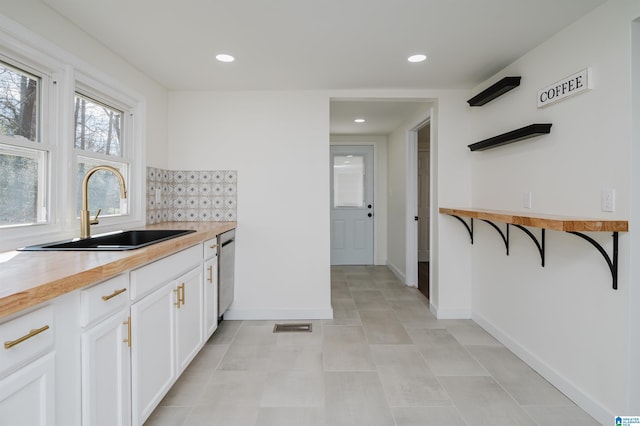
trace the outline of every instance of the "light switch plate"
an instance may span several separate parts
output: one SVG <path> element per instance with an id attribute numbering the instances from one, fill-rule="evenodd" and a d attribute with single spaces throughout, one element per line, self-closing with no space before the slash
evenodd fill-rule
<path id="1" fill-rule="evenodd" d="M 532 192 L 530 191 L 528 192 L 524 192 L 523 195 L 523 207 L 529 209 L 533 208 L 532 207 Z"/>
<path id="2" fill-rule="evenodd" d="M 615 189 L 603 189 L 601 193 L 601 210 L 604 212 L 615 212 Z"/>

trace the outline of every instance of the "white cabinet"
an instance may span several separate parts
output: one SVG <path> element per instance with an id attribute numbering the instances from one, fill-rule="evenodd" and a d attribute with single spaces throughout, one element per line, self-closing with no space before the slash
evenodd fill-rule
<path id="1" fill-rule="evenodd" d="M 218 322 L 218 274 L 217 237 L 204 242 L 204 254 L 205 260 L 203 265 L 204 281 L 204 341 L 210 338 L 217 328 Z"/>
<path id="2" fill-rule="evenodd" d="M 175 381 L 176 375 L 175 348 L 176 343 L 175 316 L 177 299 L 175 282 L 170 282 L 131 306 L 132 340 L 132 415 L 134 425 L 141 425 L 151 413 Z"/>
<path id="3" fill-rule="evenodd" d="M 120 309 L 128 308 L 129 304 L 129 298 L 127 292 L 129 288 L 129 278 L 128 273 L 124 273 L 91 287 L 81 290 L 80 294 L 81 304 L 81 325 L 85 326 L 110 314 Z"/>
<path id="4" fill-rule="evenodd" d="M 0 342 L 4 343 L 0 350 L 0 377 L 8 375 L 0 381 L 0 425 L 27 425 L 42 426 L 55 424 L 55 360 L 53 327 L 54 323 L 54 306 L 48 305 L 0 325 Z"/>
<path id="5" fill-rule="evenodd" d="M 178 367 L 178 375 L 181 374 L 198 352 L 202 346 L 204 341 L 203 282 L 202 270 L 200 265 L 180 278 L 176 281 L 176 287 L 178 290 L 178 303 L 176 312 L 176 335 L 177 339 L 176 352 Z"/>
<path id="6" fill-rule="evenodd" d="M 133 297 L 144 296 L 131 305 L 132 353 L 132 417 L 134 425 L 141 425 L 149 416 L 179 376 L 203 345 L 204 312 L 203 307 L 202 245 L 198 245 L 138 269 L 131 272 L 131 288 Z"/>
<path id="7" fill-rule="evenodd" d="M 201 243 L 131 271 L 130 276 L 130 286 L 131 290 L 130 295 L 132 301 L 138 300 L 141 297 L 157 288 L 162 284 L 174 279 L 196 266 L 202 264 L 203 254 L 203 247 Z"/>
<path id="8" fill-rule="evenodd" d="M 46 306 L 13 319 L 0 325 L 0 341 L 5 345 L 0 350 L 0 377 L 4 374 L 16 369 L 43 354 L 54 349 L 54 335 L 53 331 L 54 319 L 54 309 L 51 304 Z"/>
<path id="9" fill-rule="evenodd" d="M 0 426 L 8 425 L 131 426 L 142 425 L 216 329 L 218 318 L 218 237 L 204 242 L 86 288 L 65 294 L 25 314 L 12 317 L 0 324 L 0 344 L 9 343 L 9 348 L 0 347 Z"/>
<path id="10" fill-rule="evenodd" d="M 82 421 L 83 425 L 108 426 L 127 426 L 131 424 L 130 396 L 130 353 L 128 344 L 129 340 L 129 307 L 108 318 L 91 328 L 82 335 Z"/>
<path id="11" fill-rule="evenodd" d="M 81 336 L 81 377 L 82 425 L 127 426 L 131 424 L 130 394 L 129 303 L 127 292 L 129 285 L 128 274 L 122 274 L 96 285 L 80 291 L 80 317 L 82 326 L 88 326 Z M 102 318 L 111 314 L 107 319 Z"/>
<path id="12" fill-rule="evenodd" d="M 131 306 L 132 342 L 132 397 L 133 419 L 135 424 L 142 424 L 202 347 L 203 343 L 203 293 L 201 268 L 199 265 L 194 269 L 145 297 Z"/>
<path id="13" fill-rule="evenodd" d="M 55 359 L 54 352 L 32 362 L 0 381 L 0 424 L 16 426 L 22 425 L 29 426 L 55 426 Z"/>

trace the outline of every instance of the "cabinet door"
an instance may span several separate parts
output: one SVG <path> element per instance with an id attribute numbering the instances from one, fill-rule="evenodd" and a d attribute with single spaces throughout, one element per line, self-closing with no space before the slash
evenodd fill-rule
<path id="1" fill-rule="evenodd" d="M 202 270 L 201 265 L 176 280 L 176 285 L 179 291 L 180 301 L 176 310 L 177 342 L 176 348 L 178 367 L 178 374 L 182 373 L 200 349 L 204 341 L 203 284 Z"/>
<path id="2" fill-rule="evenodd" d="M 55 358 L 53 352 L 41 358 L 36 360 L 20 369 L 0 382 L 0 425 L 19 425 L 42 426 L 55 424 L 55 385 L 54 381 L 55 373 Z"/>
<path id="3" fill-rule="evenodd" d="M 130 397 L 130 356 L 128 343 L 129 337 L 128 332 L 129 310 L 126 309 L 101 322 L 84 333 L 81 338 L 82 344 L 82 417 L 84 425 L 127 426 L 131 424 Z"/>
<path id="4" fill-rule="evenodd" d="M 141 425 L 147 418 L 173 384 L 176 378 L 175 346 L 176 342 L 175 329 L 176 296 L 175 292 L 176 284 L 173 280 L 131 306 L 131 316 L 132 338 L 131 344 L 132 374 L 132 416 L 134 425 Z"/>
<path id="5" fill-rule="evenodd" d="M 217 310 L 218 304 L 218 260 L 216 256 L 208 260 L 204 264 L 204 306 L 205 324 L 204 328 L 205 334 L 205 341 L 212 335 L 217 328 L 218 322 L 218 314 Z"/>

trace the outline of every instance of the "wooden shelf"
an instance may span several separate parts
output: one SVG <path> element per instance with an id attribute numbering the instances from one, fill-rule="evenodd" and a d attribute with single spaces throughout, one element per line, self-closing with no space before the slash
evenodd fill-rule
<path id="1" fill-rule="evenodd" d="M 440 208 L 440 213 L 463 217 L 499 222 L 566 232 L 628 232 L 628 221 L 624 220 L 612 220 L 580 218 L 555 215 L 502 211 L 497 210 L 475 209 Z"/>
<path id="2" fill-rule="evenodd" d="M 618 287 L 618 232 L 628 232 L 628 221 L 571 217 L 555 215 L 514 212 L 495 210 L 464 208 L 440 208 L 439 212 L 453 217 L 463 223 L 470 236 L 472 245 L 474 241 L 474 219 L 484 221 L 497 231 L 504 242 L 506 249 L 506 254 L 509 255 L 509 230 L 511 225 L 527 234 L 535 244 L 540 254 L 542 266 L 545 267 L 545 229 L 570 233 L 579 237 L 588 242 L 597 249 L 606 261 L 612 276 L 612 286 L 615 291 Z M 600 243 L 583 232 L 612 232 L 613 246 L 611 257 Z M 541 234 L 539 239 L 525 227 L 541 228 Z M 505 223 L 507 228 L 504 232 L 493 222 Z M 470 218 L 470 223 L 466 222 L 463 217 Z"/>
<path id="3" fill-rule="evenodd" d="M 467 101 L 471 107 L 482 106 L 496 98 L 520 85 L 521 76 L 515 77 L 506 77 L 486 89 Z"/>
<path id="4" fill-rule="evenodd" d="M 533 124 L 493 137 L 468 145 L 468 148 L 472 151 L 480 151 L 493 148 L 545 134 L 549 134 L 552 123 L 536 123 L 538 124 Z"/>

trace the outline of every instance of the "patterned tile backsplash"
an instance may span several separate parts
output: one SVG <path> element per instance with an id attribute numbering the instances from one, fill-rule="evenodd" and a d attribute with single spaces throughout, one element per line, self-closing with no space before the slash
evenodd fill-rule
<path id="1" fill-rule="evenodd" d="M 152 224 L 173 221 L 235 221 L 237 216 L 237 171 L 228 170 L 216 171 L 174 171 L 147 167 L 146 224 Z"/>

